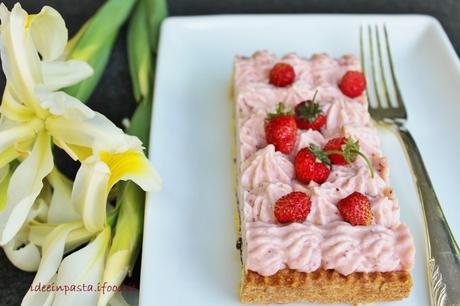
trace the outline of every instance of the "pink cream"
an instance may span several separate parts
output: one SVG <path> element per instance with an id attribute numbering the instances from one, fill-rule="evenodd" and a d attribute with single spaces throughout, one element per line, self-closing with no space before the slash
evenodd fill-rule
<path id="1" fill-rule="evenodd" d="M 345 275 L 355 272 L 380 272 L 410 270 L 414 263 L 415 248 L 409 229 L 399 222 L 399 205 L 388 184 L 388 165 L 381 153 L 379 139 L 367 110 L 367 101 L 363 96 L 353 100 L 343 95 L 337 85 L 346 70 L 360 70 L 359 60 L 350 55 L 336 60 L 324 54 L 315 55 L 308 60 L 291 53 L 280 59 L 265 51 L 259 51 L 249 58 L 237 57 L 235 61 L 234 87 L 236 102 L 236 114 L 238 142 L 238 178 L 243 240 L 243 257 L 245 268 L 265 276 L 272 275 L 284 267 L 308 273 L 319 268 L 334 269 Z M 296 152 L 312 143 L 322 147 L 329 139 L 339 136 L 351 137 L 359 141 L 363 152 L 371 158 L 376 174 L 373 179 L 363 161 L 357 160 L 352 167 L 335 165 L 327 181 L 321 185 L 313 183 L 306 185 L 296 181 L 292 162 Z M 297 103 L 311 98 L 318 89 L 317 101 L 329 119 L 321 132 L 299 130 L 296 147 L 290 156 L 275 151 L 273 145 L 266 145 L 264 129 L 265 113 L 274 111 L 277 103 L 281 101 L 293 108 Z M 304 223 L 279 224 L 273 214 L 276 199 L 294 190 L 302 191 L 310 195 L 312 202 L 311 212 Z M 352 226 L 342 220 L 336 206 L 338 200 L 357 190 L 367 195 L 371 202 L 374 219 L 370 226 Z M 276 62 L 284 62 L 293 65 L 297 77 L 294 84 L 285 88 L 274 87 L 268 83 L 268 72 Z"/>

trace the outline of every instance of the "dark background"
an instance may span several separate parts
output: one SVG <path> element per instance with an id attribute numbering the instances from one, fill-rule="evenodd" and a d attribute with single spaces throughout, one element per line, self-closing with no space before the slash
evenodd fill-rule
<path id="1" fill-rule="evenodd" d="M 194 15 L 217 14 L 252 13 L 347 13 L 404 14 L 427 14 L 436 17 L 442 24 L 453 44 L 458 54 L 460 49 L 460 0 L 168 0 L 170 15 Z M 135 106 L 133 98 L 126 56 L 126 48 L 125 29 L 123 29 L 114 48 L 109 64 L 98 87 L 89 101 L 88 105 L 95 110 L 103 113 L 119 126 L 123 118 L 131 116 Z M 30 13 L 38 12 L 43 5 L 49 5 L 57 9 L 63 15 L 72 36 L 105 0 L 27 0 L 20 3 Z M 0 306 L 19 305 L 33 279 L 34 274 L 20 271 L 10 264 L 2 251 L 0 251 Z M 58 162 L 68 176 L 75 175 L 76 165 L 61 159 Z M 132 279 L 127 280 L 128 285 L 138 284 L 139 274 L 139 264 Z M 0 79 L 0 88 L 4 88 L 5 80 L 2 73 Z M 10 9 L 16 1 L 6 0 L 5 3 Z"/>

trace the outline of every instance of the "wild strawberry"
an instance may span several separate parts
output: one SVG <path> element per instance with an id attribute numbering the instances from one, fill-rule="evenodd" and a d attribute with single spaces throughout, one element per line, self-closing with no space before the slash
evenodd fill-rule
<path id="1" fill-rule="evenodd" d="M 296 121 L 298 128 L 307 130 L 310 129 L 315 130 L 319 130 L 326 122 L 326 117 L 322 112 L 321 108 L 319 104 L 315 102 L 316 94 L 317 96 L 317 90 L 314 95 L 312 100 L 307 100 L 299 103 L 295 108 L 295 115 Z"/>
<path id="2" fill-rule="evenodd" d="M 341 81 L 339 85 L 340 88 L 343 94 L 351 98 L 354 98 L 360 96 L 366 87 L 366 81 L 365 77 L 363 73 L 358 71 L 350 71 L 346 72 Z"/>
<path id="3" fill-rule="evenodd" d="M 276 63 L 270 71 L 269 76 L 269 80 L 272 85 L 279 87 L 285 87 L 293 83 L 296 77 L 295 72 L 292 66 L 286 63 Z"/>
<path id="4" fill-rule="evenodd" d="M 345 137 L 339 137 L 330 140 L 327 142 L 323 149 L 328 153 L 329 152 L 328 156 L 331 161 L 332 164 L 339 165 L 345 165 L 348 163 L 344 156 L 344 152 L 347 147 L 346 145 L 348 139 Z M 352 152 L 350 152 L 349 159 L 350 162 L 354 162 L 356 158 L 356 153 Z M 357 150 L 359 150 L 359 146 L 358 142 L 356 142 L 357 146 Z M 342 153 L 331 153 L 335 151 L 338 151 Z M 355 143 L 351 144 L 354 145 Z"/>
<path id="5" fill-rule="evenodd" d="M 311 209 L 311 202 L 310 197 L 306 194 L 302 192 L 292 192 L 278 199 L 275 205 L 274 214 L 278 222 L 282 223 L 297 222 L 301 222 L 305 221 Z"/>
<path id="6" fill-rule="evenodd" d="M 368 158 L 360 150 L 359 141 L 355 141 L 351 138 L 341 137 L 331 139 L 327 142 L 323 149 L 325 153 L 329 158 L 332 164 L 337 165 L 341 165 L 352 164 L 356 159 L 358 155 L 366 162 L 370 170 L 372 178 L 374 175 L 373 168 Z"/>
<path id="7" fill-rule="evenodd" d="M 294 166 L 296 177 L 299 181 L 307 184 L 311 181 L 321 184 L 326 181 L 330 173 L 330 161 L 326 154 L 322 150 L 322 149 L 312 144 L 309 148 L 304 148 L 299 151 L 296 156 L 294 160 Z"/>
<path id="8" fill-rule="evenodd" d="M 369 225 L 373 218 L 372 214 L 371 207 L 369 200 L 366 196 L 358 192 L 354 192 L 338 202 L 337 206 L 340 213 L 343 219 L 353 225 Z"/>
<path id="9" fill-rule="evenodd" d="M 276 113 L 269 113 L 265 123 L 265 128 L 266 140 L 268 144 L 273 144 L 276 150 L 281 152 L 285 154 L 289 154 L 293 149 L 295 145 L 296 141 L 297 133 L 297 126 L 294 118 L 291 111 L 285 112 L 284 109 L 284 104 L 279 102 Z"/>

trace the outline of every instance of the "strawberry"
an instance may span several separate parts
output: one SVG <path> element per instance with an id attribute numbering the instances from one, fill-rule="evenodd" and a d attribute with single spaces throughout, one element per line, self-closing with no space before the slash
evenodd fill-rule
<path id="1" fill-rule="evenodd" d="M 278 63 L 273 66 L 269 73 L 269 80 L 272 85 L 279 87 L 285 87 L 293 83 L 296 77 L 295 72 L 292 66 L 286 63 Z"/>
<path id="2" fill-rule="evenodd" d="M 324 152 L 329 158 L 332 164 L 337 165 L 341 165 L 352 164 L 356 159 L 358 155 L 366 162 L 370 170 L 372 178 L 374 175 L 373 168 L 368 158 L 360 150 L 359 141 L 355 141 L 351 138 L 342 137 L 338 137 L 329 140 L 323 148 Z"/>
<path id="3" fill-rule="evenodd" d="M 306 194 L 302 192 L 292 192 L 278 199 L 275 205 L 274 214 L 278 222 L 282 223 L 297 222 L 301 222 L 305 221 L 311 209 L 311 202 L 310 197 Z"/>
<path id="4" fill-rule="evenodd" d="M 273 144 L 276 150 L 281 152 L 285 154 L 289 154 L 293 149 L 295 145 L 296 141 L 297 133 L 297 126 L 294 118 L 291 112 L 284 112 L 284 103 L 279 103 L 277 107 L 276 113 L 269 113 L 265 123 L 265 129 L 266 139 L 268 144 Z"/>
<path id="5" fill-rule="evenodd" d="M 311 100 L 307 100 L 299 103 L 295 108 L 295 115 L 296 121 L 298 128 L 307 130 L 310 129 L 315 130 L 319 130 L 326 122 L 326 117 L 322 112 L 320 105 L 314 102 L 317 94 L 317 90 Z"/>
<path id="6" fill-rule="evenodd" d="M 359 142 L 353 143 L 352 142 L 351 146 L 347 146 L 347 139 L 348 141 L 352 140 L 345 137 L 340 137 L 329 140 L 323 148 L 326 152 L 326 153 L 331 152 L 338 151 L 342 153 L 330 153 L 328 156 L 332 164 L 337 165 L 345 165 L 349 162 L 345 158 L 343 152 L 346 151 L 350 151 L 351 147 L 355 148 L 355 144 L 357 145 L 356 150 L 359 150 Z M 356 153 L 349 152 L 351 153 L 347 157 L 350 162 L 354 162 L 356 158 Z"/>
<path id="7" fill-rule="evenodd" d="M 354 192 L 338 202 L 337 206 L 340 213 L 343 219 L 353 225 L 369 225 L 373 218 L 372 214 L 371 207 L 369 200 L 366 196 L 358 192 Z"/>
<path id="8" fill-rule="evenodd" d="M 330 173 L 330 161 L 326 154 L 322 150 L 322 149 L 312 144 L 309 148 L 304 148 L 299 151 L 296 156 L 294 160 L 294 167 L 296 176 L 298 180 L 302 182 L 307 184 L 311 181 L 321 184 L 326 181 Z"/>
<path id="9" fill-rule="evenodd" d="M 354 98 L 360 96 L 366 87 L 366 81 L 365 77 L 363 73 L 358 71 L 347 71 L 340 82 L 339 86 L 343 94 L 351 98 Z"/>

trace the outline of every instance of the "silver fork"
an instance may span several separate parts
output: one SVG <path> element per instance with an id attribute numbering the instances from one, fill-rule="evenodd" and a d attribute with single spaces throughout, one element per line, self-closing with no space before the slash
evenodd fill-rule
<path id="1" fill-rule="evenodd" d="M 427 269 L 431 300 L 431 304 L 436 306 L 453 305 L 460 305 L 460 250 L 446 220 L 423 162 L 421 155 L 413 138 L 405 126 L 407 119 L 407 114 L 395 74 L 386 25 L 381 29 L 377 26 L 364 28 L 360 27 L 360 42 L 361 64 L 369 85 L 366 92 L 369 102 L 369 110 L 373 120 L 391 127 L 396 131 L 405 147 L 415 180 L 418 193 L 424 212 L 426 227 L 428 265 Z M 369 69 L 370 73 L 366 73 Z"/>

